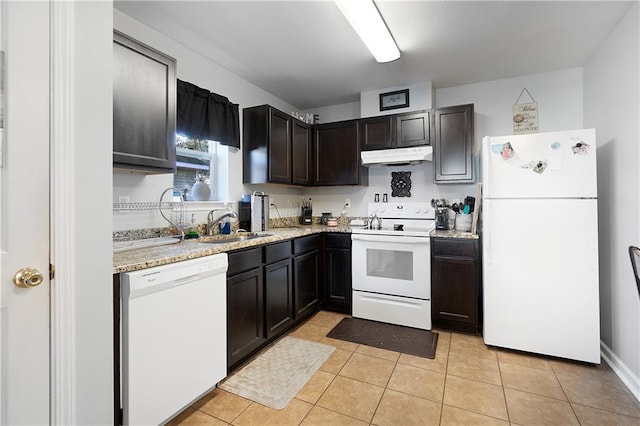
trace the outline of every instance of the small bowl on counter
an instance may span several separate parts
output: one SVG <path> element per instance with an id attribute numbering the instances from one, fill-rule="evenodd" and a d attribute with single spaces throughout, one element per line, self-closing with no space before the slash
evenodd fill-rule
<path id="1" fill-rule="evenodd" d="M 328 217 L 327 220 L 326 225 L 330 227 L 335 227 L 338 225 L 338 221 L 337 218 L 333 217 Z"/>

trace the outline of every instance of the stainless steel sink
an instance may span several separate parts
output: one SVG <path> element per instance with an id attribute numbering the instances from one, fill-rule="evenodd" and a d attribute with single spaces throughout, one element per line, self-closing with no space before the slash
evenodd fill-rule
<path id="1" fill-rule="evenodd" d="M 241 233 L 225 235 L 203 236 L 198 239 L 198 242 L 208 244 L 226 244 L 238 242 L 271 236 L 274 234 L 263 232 L 249 232 L 245 233 Z"/>

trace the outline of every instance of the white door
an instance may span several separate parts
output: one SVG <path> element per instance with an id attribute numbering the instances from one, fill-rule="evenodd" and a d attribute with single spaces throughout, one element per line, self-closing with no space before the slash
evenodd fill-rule
<path id="1" fill-rule="evenodd" d="M 484 138 L 482 152 L 483 194 L 484 198 L 556 198 L 577 197 L 592 198 L 597 197 L 595 129 L 581 129 L 570 131 L 554 132 L 526 135 L 518 135 Z"/>
<path id="2" fill-rule="evenodd" d="M 0 336 L 1 387 L 0 392 L 0 424 L 49 424 L 49 418 L 49 259 L 49 10 L 49 2 L 2 1 L 0 5 L 2 49 L 5 53 L 4 117 L 2 129 L 3 166 L 0 170 L 0 265 L 1 281 L 0 304 L 1 313 Z M 13 283 L 16 272 L 27 267 L 33 268 L 43 275 L 42 283 L 32 288 L 20 288 Z M 36 278 L 30 277 L 29 284 L 37 284 Z"/>

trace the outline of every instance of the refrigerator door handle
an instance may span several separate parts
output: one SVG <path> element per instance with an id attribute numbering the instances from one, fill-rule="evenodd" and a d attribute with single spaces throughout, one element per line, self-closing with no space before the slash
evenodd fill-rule
<path id="1" fill-rule="evenodd" d="M 483 194 L 488 195 L 487 190 L 491 190 L 490 181 L 489 165 L 491 150 L 490 144 L 491 140 L 489 136 L 484 136 L 482 144 L 483 146 L 483 150 L 481 158 L 481 166 L 483 174 Z"/>
<path id="2" fill-rule="evenodd" d="M 483 199 L 482 201 L 483 217 L 483 226 L 486 230 L 488 238 L 484 238 L 483 244 L 484 250 L 483 256 L 485 261 L 487 265 L 493 264 L 492 259 L 492 252 L 491 248 L 492 244 L 492 231 L 491 224 L 490 203 Z"/>

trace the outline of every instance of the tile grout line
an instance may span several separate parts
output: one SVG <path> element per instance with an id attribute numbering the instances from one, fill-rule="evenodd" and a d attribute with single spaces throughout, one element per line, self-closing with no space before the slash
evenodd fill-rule
<path id="1" fill-rule="evenodd" d="M 498 372 L 499 372 L 502 391 L 503 397 L 504 402 L 507 415 L 507 421 L 512 424 L 510 411 L 508 401 L 507 403 L 506 392 L 504 382 L 502 375 L 502 371 L 501 364 L 499 360 L 499 355 L 497 351 L 496 352 L 496 361 L 498 364 Z"/>
<path id="2" fill-rule="evenodd" d="M 447 358 L 444 371 L 444 381 L 442 393 L 442 398 L 440 406 L 440 415 L 438 424 L 441 425 L 443 416 L 445 395 L 446 391 L 447 381 L 448 377 L 449 359 L 450 352 L 451 348 L 452 334 L 453 333 L 449 332 L 448 345 L 446 354 Z M 435 356 L 437 356 L 437 347 Z"/>
<path id="3" fill-rule="evenodd" d="M 388 387 L 390 381 L 393 375 L 397 368 L 399 359 L 400 359 L 400 355 L 399 355 L 394 364 L 394 366 L 389 377 L 386 382 L 385 386 L 384 386 L 382 395 L 375 408 L 372 414 L 372 416 L 369 422 L 368 422 L 370 425 L 373 424 L 373 421 L 383 399 L 386 392 L 389 388 Z"/>

